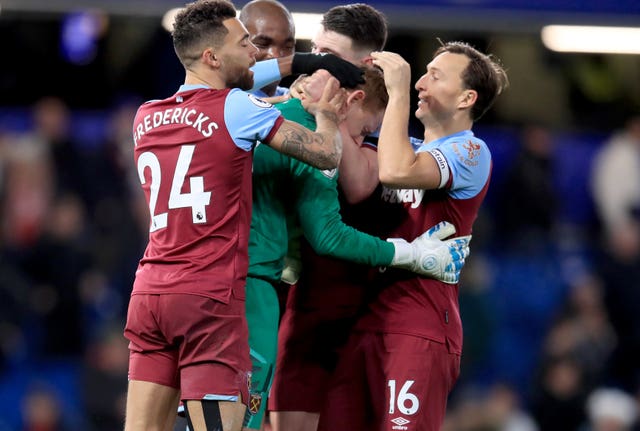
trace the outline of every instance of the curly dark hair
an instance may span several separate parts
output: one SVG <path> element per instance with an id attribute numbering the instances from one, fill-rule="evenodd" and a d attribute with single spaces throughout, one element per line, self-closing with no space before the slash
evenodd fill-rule
<path id="1" fill-rule="evenodd" d="M 236 17 L 236 8 L 229 0 L 200 0 L 187 4 L 177 15 L 174 22 L 172 34 L 174 49 L 178 57 L 184 66 L 188 66 L 199 57 L 203 50 L 208 46 L 219 46 L 228 32 L 222 21 Z"/>

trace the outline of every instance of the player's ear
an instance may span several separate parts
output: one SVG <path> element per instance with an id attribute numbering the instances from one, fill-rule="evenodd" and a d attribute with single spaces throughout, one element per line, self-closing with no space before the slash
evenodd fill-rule
<path id="1" fill-rule="evenodd" d="M 361 102 L 365 99 L 365 94 L 364 90 L 356 89 L 351 91 L 350 92 L 347 97 L 346 104 L 348 106 L 349 106 L 353 103 L 357 102 Z"/>
<path id="2" fill-rule="evenodd" d="M 340 108 L 338 111 L 338 123 L 342 123 L 346 118 L 348 112 L 350 108 L 351 104 L 349 100 L 349 94 L 347 90 L 343 88 L 340 88 L 339 91 L 344 92 L 346 95 Z"/>
<path id="3" fill-rule="evenodd" d="M 204 63 L 216 68 L 220 68 L 220 63 L 219 58 L 213 48 L 208 48 L 203 51 L 202 55 L 202 59 Z"/>
<path id="4" fill-rule="evenodd" d="M 468 89 L 462 92 L 460 99 L 459 107 L 465 109 L 463 108 L 468 108 L 474 105 L 476 101 L 478 96 L 477 91 Z"/>

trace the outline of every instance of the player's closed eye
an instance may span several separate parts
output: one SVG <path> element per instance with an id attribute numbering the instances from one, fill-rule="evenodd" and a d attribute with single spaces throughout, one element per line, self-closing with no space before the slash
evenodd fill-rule
<path id="1" fill-rule="evenodd" d="M 249 37 L 250 36 L 246 35 L 240 40 L 240 46 L 242 47 L 255 46 L 255 45 L 250 42 Z"/>
<path id="2" fill-rule="evenodd" d="M 271 45 L 272 41 L 267 38 L 263 37 L 257 37 L 250 41 L 260 50 L 268 49 Z"/>

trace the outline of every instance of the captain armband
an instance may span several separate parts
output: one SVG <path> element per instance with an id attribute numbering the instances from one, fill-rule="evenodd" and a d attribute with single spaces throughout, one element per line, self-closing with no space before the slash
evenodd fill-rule
<path id="1" fill-rule="evenodd" d="M 428 151 L 433 157 L 436 161 L 440 174 L 441 179 L 438 188 L 442 188 L 449 182 L 450 176 L 450 172 L 447 160 L 446 159 L 440 150 L 436 149 L 432 149 Z"/>

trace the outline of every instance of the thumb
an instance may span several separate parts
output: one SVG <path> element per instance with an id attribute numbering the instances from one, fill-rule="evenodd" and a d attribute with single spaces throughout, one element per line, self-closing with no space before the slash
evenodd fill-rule
<path id="1" fill-rule="evenodd" d="M 333 77 L 330 77 L 325 84 L 321 98 L 322 100 L 326 101 L 330 101 L 336 98 L 337 94 L 339 91 L 339 84 L 338 80 Z"/>
<path id="2" fill-rule="evenodd" d="M 429 229 L 425 234 L 431 238 L 436 238 L 442 240 L 454 234 L 455 234 L 456 230 L 454 225 L 446 221 L 442 221 Z"/>
<path id="3" fill-rule="evenodd" d="M 447 245 L 455 247 L 468 247 L 472 238 L 472 235 L 465 235 L 467 236 L 463 236 L 451 238 L 445 241 L 444 241 Z"/>

